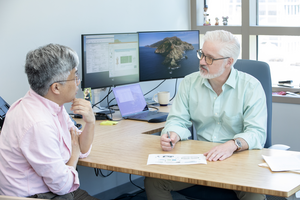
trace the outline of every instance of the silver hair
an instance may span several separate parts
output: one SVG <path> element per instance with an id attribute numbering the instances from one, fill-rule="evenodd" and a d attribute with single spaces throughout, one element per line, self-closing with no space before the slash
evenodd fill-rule
<path id="1" fill-rule="evenodd" d="M 78 56 L 76 52 L 70 48 L 62 45 L 56 44 L 48 44 L 37 49 L 29 52 L 26 57 L 25 69 L 25 73 L 27 74 L 29 84 L 32 90 L 44 97 L 47 93 L 51 84 L 55 82 L 63 80 L 67 80 L 68 76 L 69 76 L 72 69 L 78 66 L 79 62 Z M 61 83 L 64 84 L 64 82 Z"/>
<path id="2" fill-rule="evenodd" d="M 232 66 L 234 65 L 238 58 L 240 53 L 240 44 L 237 38 L 231 33 L 227 31 L 221 30 L 217 30 L 213 31 L 207 31 L 204 37 L 204 42 L 206 41 L 210 41 L 218 44 L 219 46 L 219 50 L 218 54 L 219 54 L 224 57 L 232 57 L 234 60 Z"/>

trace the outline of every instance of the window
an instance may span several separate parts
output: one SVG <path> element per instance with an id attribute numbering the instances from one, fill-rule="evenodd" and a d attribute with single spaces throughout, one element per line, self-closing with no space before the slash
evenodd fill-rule
<path id="1" fill-rule="evenodd" d="M 272 0 L 267 1 L 259 0 L 257 5 L 259 12 L 258 19 L 258 25 L 269 26 L 300 26 L 300 11 L 299 13 L 300 0 L 291 1 L 281 0 Z"/>
<path id="2" fill-rule="evenodd" d="M 219 25 L 222 25 L 222 17 L 228 17 L 228 25 L 236 25 L 240 26 L 241 24 L 241 0 L 206 0 L 206 4 L 208 7 L 206 12 L 204 14 L 204 2 L 203 0 L 201 1 L 197 1 L 197 7 L 198 13 L 197 11 L 198 16 L 197 23 L 199 26 L 204 24 L 205 22 L 205 15 L 208 14 L 207 19 L 211 24 L 213 26 L 215 25 L 216 19 L 217 17 L 219 20 Z"/>
<path id="3" fill-rule="evenodd" d="M 299 86 L 300 82 L 300 36 L 258 36 L 258 60 L 263 61 L 268 63 L 271 69 L 272 80 L 274 84 L 279 82 L 277 81 L 288 80 L 293 80 L 295 85 Z"/>

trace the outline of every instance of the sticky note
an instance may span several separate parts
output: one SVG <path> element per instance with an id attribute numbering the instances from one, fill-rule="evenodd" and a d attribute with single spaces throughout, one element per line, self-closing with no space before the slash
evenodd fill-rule
<path id="1" fill-rule="evenodd" d="M 112 121 L 104 121 L 99 124 L 101 125 L 114 125 L 118 124 L 118 122 Z"/>

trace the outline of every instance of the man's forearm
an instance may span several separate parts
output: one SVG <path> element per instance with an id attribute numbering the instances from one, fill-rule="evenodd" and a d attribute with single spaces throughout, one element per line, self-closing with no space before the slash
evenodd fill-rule
<path id="1" fill-rule="evenodd" d="M 94 135 L 95 123 L 86 123 L 83 131 L 80 136 L 80 150 L 83 154 L 88 152 L 93 141 L 94 137 Z"/>

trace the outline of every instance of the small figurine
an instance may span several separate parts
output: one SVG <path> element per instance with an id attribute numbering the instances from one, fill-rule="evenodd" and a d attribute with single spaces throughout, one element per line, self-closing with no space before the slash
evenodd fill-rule
<path id="1" fill-rule="evenodd" d="M 85 88 L 84 91 L 84 99 L 91 102 L 91 88 Z"/>
<path id="2" fill-rule="evenodd" d="M 219 25 L 219 18 L 217 17 L 214 19 L 216 20 L 215 24 L 216 26 Z"/>
<path id="3" fill-rule="evenodd" d="M 204 24 L 202 25 L 210 25 L 210 20 L 208 18 L 209 14 L 207 12 L 208 7 L 206 4 L 204 7 L 204 12 L 203 16 L 204 16 L 203 20 Z"/>
<path id="4" fill-rule="evenodd" d="M 223 21 L 223 25 L 227 25 L 228 21 L 228 16 L 224 17 L 225 16 L 222 17 Z"/>

